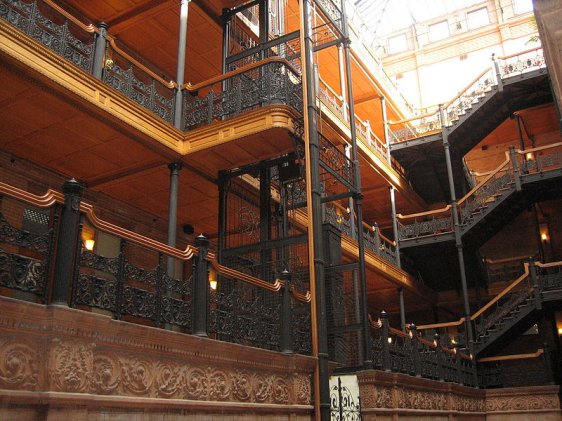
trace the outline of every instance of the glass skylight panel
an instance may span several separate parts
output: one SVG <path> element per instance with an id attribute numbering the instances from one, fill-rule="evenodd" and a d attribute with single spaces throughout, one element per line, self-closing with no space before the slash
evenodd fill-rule
<path id="1" fill-rule="evenodd" d="M 467 14 L 467 25 L 468 29 L 475 29 L 484 26 L 488 25 L 490 23 L 489 16 L 487 8 L 483 8 L 472 11 Z"/>

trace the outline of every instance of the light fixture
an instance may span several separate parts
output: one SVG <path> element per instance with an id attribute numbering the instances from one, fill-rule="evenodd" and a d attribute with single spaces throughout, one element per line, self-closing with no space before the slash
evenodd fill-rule
<path id="1" fill-rule="evenodd" d="M 209 273 L 209 286 L 211 289 L 212 290 L 216 290 L 217 288 L 217 282 L 216 273 L 214 270 L 210 270 Z"/>
<path id="2" fill-rule="evenodd" d="M 89 251 L 93 251 L 95 244 L 95 240 L 93 239 L 87 239 L 85 240 L 84 241 L 84 245 L 85 249 Z"/>
<path id="3" fill-rule="evenodd" d="M 559 327 L 558 330 L 558 335 L 561 336 L 562 336 L 562 327 Z"/>
<path id="4" fill-rule="evenodd" d="M 389 343 L 387 344 L 392 344 L 393 340 L 392 337 L 388 337 L 387 342 Z"/>
<path id="5" fill-rule="evenodd" d="M 534 154 L 532 152 L 528 152 L 527 154 L 526 152 L 525 159 L 528 161 L 530 161 L 534 159 Z"/>
<path id="6" fill-rule="evenodd" d="M 549 242 L 550 241 L 550 237 L 549 233 L 548 224 L 546 223 L 541 223 L 539 226 L 540 238 L 542 243 L 545 244 Z"/>

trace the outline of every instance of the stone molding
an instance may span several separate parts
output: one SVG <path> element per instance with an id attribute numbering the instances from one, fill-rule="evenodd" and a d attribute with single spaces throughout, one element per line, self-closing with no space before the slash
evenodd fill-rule
<path id="1" fill-rule="evenodd" d="M 65 394 L 89 394 L 97 397 L 115 395 L 141 399 L 201 401 L 220 403 L 247 403 L 270 406 L 297 406 L 311 411 L 311 379 L 314 363 L 313 358 L 296 355 L 287 355 L 113 320 L 106 316 L 62 307 L 36 305 L 0 297 L 0 375 L 0 398 L 18 392 L 26 392 L 29 398 L 35 394 L 53 393 L 59 398 Z"/>
<path id="2" fill-rule="evenodd" d="M 455 384 L 417 378 L 402 374 L 371 370 L 358 373 L 358 377 L 363 410 L 368 419 L 369 414 L 408 413 L 421 413 L 437 415 L 445 413 L 452 414 L 472 414 L 485 418 L 489 415 L 505 413 L 514 414 L 524 414 L 549 413 L 561 415 L 560 407 L 559 386 L 546 386 L 494 389 L 486 390 L 475 389 Z"/>

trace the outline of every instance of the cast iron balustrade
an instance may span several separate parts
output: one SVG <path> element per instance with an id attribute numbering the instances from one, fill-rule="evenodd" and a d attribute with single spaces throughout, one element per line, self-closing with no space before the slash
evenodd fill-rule
<path id="1" fill-rule="evenodd" d="M 461 234 L 466 233 L 514 192 L 520 191 L 525 184 L 548 178 L 559 176 L 559 170 L 562 166 L 562 142 L 523 151 L 511 149 L 506 154 L 506 160 L 496 169 L 488 173 L 474 188 L 458 201 L 457 209 L 460 223 Z M 431 211 L 408 215 L 398 215 L 399 241 L 410 240 L 417 240 L 430 237 L 437 237 L 449 234 L 444 239 L 451 240 L 454 230 L 453 221 L 453 206 L 449 205 L 444 208 Z"/>
<path id="2" fill-rule="evenodd" d="M 370 225 L 363 222 L 361 230 L 364 238 L 365 248 L 375 253 L 385 260 L 393 264 L 397 263 L 396 254 L 396 243 L 383 235 L 380 231 L 378 224 Z M 329 223 L 339 228 L 342 233 L 353 239 L 357 240 L 357 227 L 352 227 L 351 218 L 351 210 L 343 207 L 334 202 L 325 204 L 323 208 L 324 222 Z"/>
<path id="3" fill-rule="evenodd" d="M 45 46 L 85 71 L 94 75 L 96 62 L 100 62 L 102 80 L 132 100 L 151 111 L 168 122 L 172 122 L 173 118 L 175 83 L 165 80 L 147 67 L 136 60 L 117 46 L 114 39 L 99 28 L 85 24 L 49 0 L 26 1 L 22 0 L 0 0 L 0 17 Z M 105 43 L 107 39 L 110 43 L 101 47 L 101 56 L 95 56 L 96 43 Z"/>
<path id="4" fill-rule="evenodd" d="M 479 102 L 491 92 L 502 89 L 503 80 L 532 71 L 544 68 L 546 66 L 542 49 L 536 48 L 512 55 L 496 58 L 492 57 L 493 65 L 485 69 L 451 100 L 441 106 L 433 106 L 421 110 L 421 114 L 404 120 L 390 122 L 390 126 L 398 126 L 394 129 L 389 130 L 392 144 L 406 141 L 435 133 L 440 133 L 443 127 L 450 127 L 471 109 L 473 105 Z"/>
<path id="5" fill-rule="evenodd" d="M 193 86 L 189 85 L 185 86 L 183 97 L 183 129 L 188 130 L 220 120 L 231 118 L 240 114 L 269 105 L 288 105 L 300 111 L 302 107 L 302 92 L 300 75 L 294 70 L 288 62 L 282 59 L 273 58 L 265 60 L 259 63 L 247 66 L 208 83 Z"/>
<path id="6" fill-rule="evenodd" d="M 27 298 L 45 303 L 48 299 L 50 277 L 52 266 L 52 252 L 55 242 L 55 234 L 58 230 L 60 208 L 54 204 L 44 208 L 37 207 L 20 200 L 9 197 L 0 196 L 0 290 L 5 289 L 24 292 L 13 294 L 19 298 L 26 298 L 25 292 L 31 295 Z"/>
<path id="7" fill-rule="evenodd" d="M 0 17 L 27 34 L 34 39 L 79 67 L 88 72 L 92 71 L 94 55 L 94 30 L 92 26 L 87 27 L 69 19 L 48 3 L 40 1 L 31 2 L 20 0 L 3 0 L 0 4 Z"/>
<path id="8" fill-rule="evenodd" d="M 386 313 L 382 312 L 380 318 L 376 321 L 371 321 L 373 340 L 372 358 L 376 368 L 387 371 L 397 372 L 419 377 L 457 383 L 473 387 L 477 385 L 476 366 L 472 357 L 465 354 L 456 347 L 452 348 L 442 345 L 440 337 L 436 335 L 433 341 L 424 339 L 419 336 L 415 326 L 411 325 L 408 333 L 390 327 Z"/>
<path id="9" fill-rule="evenodd" d="M 0 182 L 0 294 L 47 304 L 55 302 L 86 310 L 96 308 L 118 319 L 159 327 L 177 326 L 184 332 L 278 351 L 310 353 L 310 295 L 301 293 L 290 284 L 290 273 L 282 272 L 280 280 L 270 283 L 219 264 L 213 253 L 208 251 L 208 241 L 201 235 L 183 251 L 99 219 L 92 206 L 81 201 L 81 187 L 74 179 L 62 186 L 66 195 L 51 190 L 41 197 Z M 166 264 L 168 256 L 183 262 L 184 269 L 179 279 L 168 276 Z M 218 288 L 213 290 L 208 275 L 210 267 L 218 276 Z M 96 240 L 93 250 L 86 249 L 86 240 L 93 235 Z"/>
<path id="10" fill-rule="evenodd" d="M 523 273 L 489 302 L 470 316 L 470 323 L 474 323 L 475 341 L 475 352 L 479 353 L 519 322 L 529 316 L 533 311 L 542 309 L 544 302 L 562 300 L 562 262 L 544 263 L 530 261 L 525 263 Z M 417 328 L 430 334 L 447 334 L 451 328 L 458 333 L 466 323 L 465 317 L 457 321 L 421 326 Z"/>

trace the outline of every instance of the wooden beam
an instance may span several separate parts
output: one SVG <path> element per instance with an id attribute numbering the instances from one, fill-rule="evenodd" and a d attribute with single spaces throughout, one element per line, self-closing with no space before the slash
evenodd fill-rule
<path id="1" fill-rule="evenodd" d="M 109 30 L 112 35 L 116 35 L 132 26 L 174 7 L 179 7 L 176 1 L 168 0 L 148 0 L 143 3 L 125 11 L 119 15 L 106 22 L 108 26 Z"/>
<path id="2" fill-rule="evenodd" d="M 133 167 L 123 169 L 101 176 L 96 177 L 89 180 L 84 180 L 88 188 L 98 187 L 104 184 L 106 184 L 120 179 L 129 177 L 164 165 L 166 162 L 160 161 L 154 161 Z"/>
<path id="3" fill-rule="evenodd" d="M 382 98 L 381 97 L 380 95 L 374 92 L 372 93 L 366 94 L 359 97 L 354 98 L 354 102 L 356 105 L 373 100 Z"/>

